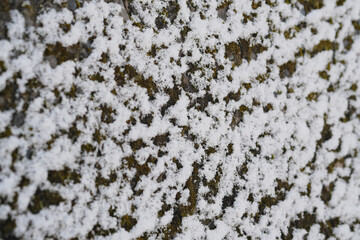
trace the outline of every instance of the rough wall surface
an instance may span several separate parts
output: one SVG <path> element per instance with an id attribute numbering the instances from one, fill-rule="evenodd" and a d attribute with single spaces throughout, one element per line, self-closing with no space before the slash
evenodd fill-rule
<path id="1" fill-rule="evenodd" d="M 356 0 L 236 0 L 216 1 L 186 0 L 170 1 L 152 0 L 100 1 L 62 0 L 0 0 L 0 239 L 337 239 L 360 239 L 360 2 Z"/>

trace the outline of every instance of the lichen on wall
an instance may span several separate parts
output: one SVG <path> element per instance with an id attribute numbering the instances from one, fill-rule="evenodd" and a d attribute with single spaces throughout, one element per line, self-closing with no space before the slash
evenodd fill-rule
<path id="1" fill-rule="evenodd" d="M 356 239 L 360 237 L 360 171 L 359 156 L 360 110 L 360 68 L 360 4 L 355 0 L 227 0 L 223 1 L 175 0 L 88 0 L 22 1 L 2 0 L 0 7 L 0 239 L 332 239 Z"/>

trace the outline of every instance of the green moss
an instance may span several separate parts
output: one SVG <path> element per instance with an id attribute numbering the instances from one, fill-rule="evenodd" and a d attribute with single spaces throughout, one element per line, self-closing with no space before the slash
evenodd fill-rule
<path id="1" fill-rule="evenodd" d="M 230 6 L 230 3 L 231 5 L 233 1 L 231 0 L 225 0 L 218 2 L 221 3 L 217 6 L 217 10 L 225 8 Z"/>
<path id="2" fill-rule="evenodd" d="M 73 143 L 75 143 L 82 132 L 81 131 L 77 129 L 76 124 L 75 122 L 74 122 L 67 132 L 68 137 L 71 139 Z"/>
<path id="3" fill-rule="evenodd" d="M 121 219 L 121 227 L 125 229 L 125 230 L 129 232 L 137 223 L 137 219 L 136 219 L 129 215 L 124 215 Z"/>
<path id="4" fill-rule="evenodd" d="M 101 121 L 108 124 L 113 123 L 115 120 L 113 116 L 111 115 L 116 114 L 116 110 L 114 110 L 110 105 L 109 108 L 105 102 L 105 104 L 101 104 L 100 106 L 101 112 L 102 110 L 101 117 Z"/>
<path id="5" fill-rule="evenodd" d="M 134 156 L 132 155 L 124 158 L 123 159 L 125 164 L 124 168 L 126 169 L 135 168 L 139 165 L 138 164 Z"/>
<path id="6" fill-rule="evenodd" d="M 230 60 L 234 62 L 235 66 L 237 66 L 241 65 L 242 61 L 240 53 L 240 47 L 236 42 L 232 42 L 230 43 L 225 45 L 225 57 L 230 59 Z"/>
<path id="7" fill-rule="evenodd" d="M 199 165 L 195 163 L 191 166 L 193 166 L 193 169 L 192 174 L 186 183 L 186 187 L 188 188 L 190 193 L 189 196 L 188 201 L 189 205 L 183 206 L 181 206 L 180 211 L 181 211 L 181 215 L 184 217 L 191 215 L 193 215 L 195 212 L 197 201 L 197 194 L 198 192 L 200 179 L 198 175 L 199 167 Z"/>
<path id="8" fill-rule="evenodd" d="M 355 34 L 359 34 L 360 32 L 360 20 L 354 20 L 356 21 L 352 21 L 352 24 L 355 30 Z"/>
<path id="9" fill-rule="evenodd" d="M 155 58 L 158 50 L 160 49 L 156 47 L 157 46 L 153 44 L 151 47 L 151 50 L 147 52 L 147 55 L 152 57 Z"/>
<path id="10" fill-rule="evenodd" d="M 3 138 L 7 138 L 11 136 L 12 136 L 12 132 L 9 126 L 7 126 L 3 132 L 0 132 L 0 139 Z"/>
<path id="11" fill-rule="evenodd" d="M 293 33 L 292 29 L 287 29 L 289 30 L 284 31 L 284 37 L 287 39 L 291 39 L 295 37 L 296 36 L 294 32 Z"/>
<path id="12" fill-rule="evenodd" d="M 158 135 L 153 138 L 152 138 L 154 145 L 159 146 L 159 147 L 166 146 L 166 145 L 169 141 L 169 133 L 165 133 L 165 134 Z"/>
<path id="13" fill-rule="evenodd" d="M 92 145 L 92 144 L 89 143 L 81 145 L 81 151 L 84 152 L 91 153 L 89 152 L 94 152 L 96 148 Z"/>
<path id="14" fill-rule="evenodd" d="M 47 44 L 46 48 L 44 52 L 44 57 L 51 57 L 51 56 L 55 57 L 56 61 L 56 65 L 59 65 L 67 61 L 72 60 L 74 61 L 79 59 L 80 60 L 82 59 L 81 50 L 83 49 L 87 52 L 87 56 L 92 51 L 83 44 L 77 43 L 77 44 L 67 47 L 63 47 L 61 43 L 57 42 L 56 44 Z"/>
<path id="15" fill-rule="evenodd" d="M 235 66 L 239 66 L 242 64 L 242 60 L 245 60 L 250 61 L 257 58 L 258 54 L 268 49 L 260 44 L 256 44 L 254 45 L 250 44 L 250 41 L 245 39 L 240 39 L 236 42 L 231 42 L 225 45 L 225 57 L 232 61 L 234 65 Z"/>
<path id="16" fill-rule="evenodd" d="M 307 185 L 307 196 L 310 197 L 312 189 L 312 184 L 309 182 Z"/>
<path id="17" fill-rule="evenodd" d="M 158 218 L 162 217 L 164 216 L 166 212 L 170 211 L 172 207 L 171 206 L 171 205 L 166 203 L 164 197 L 162 201 L 163 203 L 161 208 L 158 212 Z"/>
<path id="18" fill-rule="evenodd" d="M 117 209 L 116 205 L 115 207 L 111 206 L 110 206 L 109 210 L 108 208 L 109 216 L 110 216 L 114 218 L 118 218 L 116 214 Z"/>
<path id="19" fill-rule="evenodd" d="M 331 140 L 332 134 L 331 129 L 331 125 L 327 124 L 326 118 L 327 118 L 325 114 L 324 119 L 324 125 L 321 133 L 321 137 L 317 142 L 317 149 L 321 147 L 323 143 L 329 140 L 330 138 Z"/>
<path id="20" fill-rule="evenodd" d="M 325 235 L 325 239 L 328 239 L 336 236 L 333 233 L 334 229 L 340 224 L 340 219 L 339 217 L 335 217 L 320 223 L 320 232 Z"/>
<path id="21" fill-rule="evenodd" d="M 235 112 L 233 116 L 233 117 L 232 121 L 230 125 L 232 129 L 235 129 L 235 126 L 239 126 L 237 125 L 241 122 L 243 122 L 243 120 L 245 112 L 248 112 L 250 114 L 252 113 L 252 109 L 251 109 L 244 105 L 241 105 Z"/>
<path id="22" fill-rule="evenodd" d="M 345 49 L 349 51 L 352 47 L 353 41 L 354 43 L 352 36 L 347 36 L 343 41 L 343 42 Z"/>
<path id="23" fill-rule="evenodd" d="M 102 236 L 104 237 L 109 236 L 115 233 L 116 231 L 117 230 L 113 228 L 107 229 L 103 229 L 99 223 L 97 223 L 93 228 L 86 236 L 87 239 L 93 239 L 97 237 L 95 236 Z"/>
<path id="24" fill-rule="evenodd" d="M 64 168 L 64 169 L 56 171 L 57 170 L 52 170 L 48 171 L 48 181 L 52 183 L 53 184 L 57 184 L 66 185 L 71 182 L 78 183 L 80 183 L 81 177 L 81 175 L 75 171 L 74 171 L 67 167 Z"/>
<path id="25" fill-rule="evenodd" d="M 89 78 L 90 80 L 100 82 L 105 82 L 105 78 L 99 73 L 95 73 L 97 74 L 90 75 Z"/>
<path id="26" fill-rule="evenodd" d="M 280 66 L 279 65 L 280 74 L 279 72 L 280 78 L 291 77 L 292 77 L 292 76 L 296 70 L 296 62 L 294 61 L 289 61 L 284 64 Z"/>
<path id="27" fill-rule="evenodd" d="M 344 117 L 342 117 L 341 116 L 340 121 L 344 123 L 350 121 L 352 118 L 355 113 L 356 115 L 356 111 L 357 111 L 355 107 L 354 107 L 349 104 L 348 107 L 348 108 L 344 114 Z"/>
<path id="28" fill-rule="evenodd" d="M 262 6 L 262 1 L 254 0 L 252 0 L 252 9 L 256 10 L 258 8 Z"/>
<path id="29" fill-rule="evenodd" d="M 45 190 L 41 190 L 38 188 L 31 201 L 29 207 L 30 212 L 34 214 L 36 214 L 40 212 L 43 208 L 46 208 L 50 206 L 58 206 L 60 203 L 65 201 L 59 193 L 54 191 Z"/>
<path id="30" fill-rule="evenodd" d="M 19 239 L 14 235 L 14 231 L 16 227 L 16 221 L 9 216 L 6 219 L 2 220 L 0 220 L 0 239 L 4 239 L 4 240 L 8 239 L 10 240 L 14 240 Z"/>
<path id="31" fill-rule="evenodd" d="M 50 150 L 51 149 L 53 144 L 58 137 L 58 135 L 54 134 L 53 135 L 52 133 L 51 138 L 50 140 L 46 142 L 47 150 Z"/>
<path id="32" fill-rule="evenodd" d="M 165 93 L 168 94 L 169 98 L 168 102 L 164 105 L 163 105 L 160 110 L 163 117 L 164 116 L 168 108 L 176 104 L 176 103 L 179 99 L 181 94 L 181 90 L 179 86 L 177 85 L 176 85 L 172 88 L 167 88 L 165 89 Z M 192 92 L 192 86 L 190 82 L 188 80 L 190 79 L 185 80 L 186 77 L 183 74 L 182 82 L 182 86 L 185 91 L 189 91 Z"/>
<path id="33" fill-rule="evenodd" d="M 30 183 L 30 181 L 27 177 L 23 176 L 22 177 L 20 181 L 19 186 L 22 188 L 28 186 Z"/>
<path id="34" fill-rule="evenodd" d="M 135 168 L 136 170 L 135 176 L 131 179 L 130 184 L 131 187 L 135 194 L 137 194 L 141 193 L 141 189 L 139 193 L 139 191 L 135 191 L 136 187 L 138 182 L 142 176 L 146 176 L 150 173 L 151 169 L 149 166 L 149 164 L 156 164 L 157 160 L 155 157 L 149 156 L 149 157 L 145 163 L 140 165 L 136 160 L 134 156 L 132 155 L 124 158 L 123 159 L 124 163 L 122 167 L 122 168 L 126 169 L 130 169 Z"/>
<path id="35" fill-rule="evenodd" d="M 233 143 L 230 143 L 229 145 L 228 143 L 226 156 L 228 156 L 232 154 L 234 150 L 233 149 Z"/>
<path id="36" fill-rule="evenodd" d="M 174 21 L 176 18 L 180 9 L 180 5 L 176 2 L 178 1 L 170 1 L 168 4 L 167 8 L 166 9 L 166 17 L 171 21 L 169 22 L 174 23 Z"/>
<path id="37" fill-rule="evenodd" d="M 183 166 L 178 159 L 174 158 L 173 157 L 172 162 L 176 164 L 177 169 L 181 169 Z"/>
<path id="38" fill-rule="evenodd" d="M 247 91 L 252 88 L 252 84 L 250 83 L 243 83 L 242 85 Z"/>
<path id="39" fill-rule="evenodd" d="M 334 51 L 338 49 L 338 43 L 334 42 L 332 42 L 329 40 L 321 40 L 317 45 L 316 44 L 310 54 L 311 56 L 312 57 L 319 53 L 323 51 L 330 51 L 330 50 Z"/>
<path id="40" fill-rule="evenodd" d="M 98 144 L 102 143 L 100 142 L 106 139 L 106 136 L 101 134 L 100 128 L 99 128 L 95 129 L 95 130 L 93 134 L 93 141 L 97 142 Z"/>
<path id="41" fill-rule="evenodd" d="M 124 86 L 126 82 L 125 79 L 125 74 L 121 69 L 119 66 L 116 66 L 114 70 L 114 79 L 116 82 L 118 86 Z"/>
<path id="42" fill-rule="evenodd" d="M 306 98 L 308 101 L 317 101 L 318 97 L 319 97 L 320 93 L 315 92 L 311 92 L 311 94 L 310 92 Z"/>
<path id="43" fill-rule="evenodd" d="M 306 28 L 307 25 L 306 22 L 301 22 L 295 26 L 288 29 L 289 30 L 284 31 L 284 35 L 286 39 L 291 39 L 295 37 L 297 32 L 298 34 L 302 29 Z"/>
<path id="44" fill-rule="evenodd" d="M 0 61 L 0 75 L 7 70 L 6 66 L 4 62 L 5 61 Z"/>
<path id="45" fill-rule="evenodd" d="M 109 55 L 108 54 L 103 52 L 101 55 L 101 57 L 99 61 L 103 63 L 107 63 L 110 59 Z"/>
<path id="46" fill-rule="evenodd" d="M 334 92 L 335 90 L 334 86 L 331 84 L 327 89 L 328 92 Z"/>
<path id="47" fill-rule="evenodd" d="M 346 158 L 344 157 L 340 157 L 342 158 L 337 158 L 330 164 L 329 165 L 327 168 L 328 172 L 331 173 L 333 172 L 335 168 L 339 167 L 343 167 L 345 166 L 345 162 Z"/>
<path id="48" fill-rule="evenodd" d="M 131 146 L 133 152 L 134 152 L 138 150 L 147 146 L 147 143 L 146 145 L 140 137 L 138 140 L 130 142 L 130 146 Z"/>
<path id="49" fill-rule="evenodd" d="M 193 163 L 193 169 L 192 174 L 185 184 L 186 188 L 188 188 L 190 193 L 189 196 L 187 205 L 175 205 L 174 210 L 173 217 L 171 223 L 166 226 L 162 231 L 163 235 L 162 239 L 174 239 L 176 235 L 182 232 L 181 225 L 182 227 L 182 218 L 195 214 L 196 207 L 197 201 L 197 194 L 198 192 L 200 179 L 198 175 L 199 166 L 197 163 Z"/>
<path id="50" fill-rule="evenodd" d="M 70 98 L 75 99 L 76 97 L 76 85 L 74 84 L 73 83 L 69 91 L 70 92 L 66 92 L 65 95 Z"/>
<path id="51" fill-rule="evenodd" d="M 290 191 L 293 185 L 292 184 L 290 185 L 287 181 L 283 181 L 279 179 L 276 179 L 277 184 L 275 188 L 275 197 L 274 197 L 268 195 L 263 197 L 259 203 L 258 207 L 258 211 L 255 216 L 255 222 L 259 222 L 261 216 L 265 214 L 264 210 L 266 209 L 264 208 L 270 208 L 275 205 L 276 205 L 281 201 L 285 200 L 287 191 Z"/>
<path id="52" fill-rule="evenodd" d="M 151 124 L 153 120 L 153 116 L 152 114 L 148 114 L 140 117 L 140 122 L 143 124 L 145 124 L 149 127 Z"/>
<path id="53" fill-rule="evenodd" d="M 155 20 L 156 27 L 160 30 L 161 30 L 167 27 L 167 23 L 165 19 L 163 19 L 165 18 L 159 15 Z"/>
<path id="54" fill-rule="evenodd" d="M 3 13 L 8 13 L 10 11 L 11 7 L 11 1 L 7 0 L 3 0 L 5 1 L 0 1 L 0 12 Z"/>
<path id="55" fill-rule="evenodd" d="M 205 110 L 210 102 L 214 104 L 215 102 L 215 101 L 212 95 L 207 92 L 201 97 L 197 97 L 194 101 L 192 101 L 188 107 L 188 109 L 189 109 L 195 106 L 195 108 L 199 111 L 205 111 Z"/>
<path id="56" fill-rule="evenodd" d="M 64 23 L 60 23 L 59 26 L 64 32 L 64 33 L 68 33 L 71 29 L 71 24 Z"/>
<path id="57" fill-rule="evenodd" d="M 181 38 L 183 42 L 184 42 L 187 36 L 187 35 L 191 30 L 188 26 L 184 26 L 180 33 L 181 34 Z"/>
<path id="58" fill-rule="evenodd" d="M 257 156 L 261 153 L 261 147 L 258 143 L 257 141 L 255 145 L 257 147 L 255 148 L 251 148 L 250 147 L 249 152 L 253 154 L 252 155 L 256 157 Z"/>
<path id="59" fill-rule="evenodd" d="M 322 201 L 326 204 L 330 201 L 332 196 L 332 192 L 334 188 L 334 182 L 333 182 L 328 186 L 323 185 L 323 186 L 320 197 Z"/>
<path id="60" fill-rule="evenodd" d="M 357 85 L 357 83 L 353 83 L 350 88 L 351 91 L 356 92 L 358 88 Z"/>
<path id="61" fill-rule="evenodd" d="M 246 175 L 249 169 L 248 169 L 247 165 L 247 161 L 246 161 L 239 167 L 238 167 L 237 171 L 241 179 L 246 180 Z"/>
<path id="62" fill-rule="evenodd" d="M 205 152 L 207 156 L 210 156 L 212 154 L 217 152 L 218 151 L 214 148 L 212 147 L 208 147 L 210 148 L 205 149 Z"/>
<path id="63" fill-rule="evenodd" d="M 238 190 L 236 186 L 235 185 L 232 189 L 232 193 L 229 195 L 225 195 L 222 200 L 222 209 L 224 213 L 224 210 L 228 207 L 233 207 L 234 205 L 234 203 L 238 193 Z"/>
<path id="64" fill-rule="evenodd" d="M 162 182 L 167 178 L 166 171 L 163 172 L 158 176 L 156 180 L 158 183 Z M 150 172 L 150 169 L 147 170 Z"/>
<path id="65" fill-rule="evenodd" d="M 277 5 L 277 1 L 275 0 L 265 0 L 265 3 L 271 7 L 275 7 Z"/>
<path id="66" fill-rule="evenodd" d="M 323 1 L 324 0 L 298 0 L 298 2 L 302 4 L 304 8 L 306 14 L 307 14 L 313 10 L 320 9 L 324 6 Z"/>
<path id="67" fill-rule="evenodd" d="M 346 0 L 337 0 L 336 2 L 337 6 L 342 6 L 344 4 Z"/>
<path id="68" fill-rule="evenodd" d="M 129 79 L 131 79 L 137 84 L 141 87 L 145 88 L 147 91 L 148 96 L 149 94 L 150 100 L 151 100 L 155 99 L 154 95 L 158 92 L 157 87 L 152 78 L 152 77 L 147 78 L 149 79 L 145 79 L 143 75 L 137 72 L 135 68 L 133 66 L 129 65 L 125 65 L 124 70 L 124 74 L 128 76 Z"/>
<path id="69" fill-rule="evenodd" d="M 137 175 L 142 176 L 140 175 L 144 175 L 147 176 L 150 172 L 151 170 L 147 163 L 140 165 L 137 166 Z"/>
<path id="70" fill-rule="evenodd" d="M 319 74 L 320 77 L 326 80 L 329 80 L 330 76 L 327 72 L 328 71 L 323 70 L 325 71 L 320 71 Z"/>
<path id="71" fill-rule="evenodd" d="M 311 227 L 315 224 L 316 224 L 316 214 L 311 214 L 307 212 L 302 212 L 297 215 L 297 219 L 295 220 L 291 220 L 289 225 L 288 228 L 288 232 L 286 236 L 282 231 L 281 237 L 282 238 L 280 239 L 289 240 L 293 239 L 293 235 L 294 229 L 304 229 L 308 232 L 309 232 Z"/>
<path id="72" fill-rule="evenodd" d="M 7 81 L 6 84 L 5 88 L 0 92 L 0 111 L 4 111 L 8 110 L 13 109 L 16 107 L 17 99 L 17 95 L 18 85 L 16 81 L 16 80 L 12 81 Z"/>
<path id="73" fill-rule="evenodd" d="M 263 111 L 266 113 L 272 110 L 273 110 L 273 108 L 272 104 L 269 103 L 267 104 L 263 107 Z"/>
<path id="74" fill-rule="evenodd" d="M 107 187 L 112 183 L 113 183 L 117 180 L 117 176 L 116 172 L 111 172 L 108 179 L 103 177 L 102 176 L 99 172 L 95 180 L 95 183 L 96 187 L 103 186 L 107 186 Z"/>

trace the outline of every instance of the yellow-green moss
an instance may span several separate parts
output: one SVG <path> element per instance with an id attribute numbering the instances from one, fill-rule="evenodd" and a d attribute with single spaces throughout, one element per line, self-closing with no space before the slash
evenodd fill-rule
<path id="1" fill-rule="evenodd" d="M 338 43 L 332 42 L 329 40 L 321 40 L 317 45 L 316 44 L 310 54 L 311 56 L 312 57 L 319 53 L 323 51 L 330 51 L 330 50 L 334 51 L 338 49 Z"/>
<path id="2" fill-rule="evenodd" d="M 117 180 L 117 176 L 116 172 L 112 172 L 109 174 L 109 178 L 104 178 L 99 172 L 95 180 L 95 185 L 96 187 L 103 186 L 109 186 L 109 185 Z"/>
<path id="3" fill-rule="evenodd" d="M 289 61 L 284 64 L 280 66 L 279 65 L 280 74 L 279 72 L 280 78 L 291 77 L 292 77 L 292 76 L 296 70 L 296 62 L 294 61 Z"/>
<path id="4" fill-rule="evenodd" d="M 346 0 L 337 0 L 336 2 L 337 6 L 342 6 L 344 4 Z"/>
<path id="5" fill-rule="evenodd" d="M 136 219 L 129 215 L 124 215 L 121 219 L 121 227 L 125 229 L 125 230 L 129 232 L 137 223 L 137 219 Z"/>
<path id="6" fill-rule="evenodd" d="M 89 143 L 81 145 L 81 151 L 84 152 L 91 153 L 89 152 L 94 152 L 96 148 L 92 145 L 92 144 Z"/>
<path id="7" fill-rule="evenodd" d="M 321 9 L 324 6 L 323 1 L 324 0 L 298 0 L 298 2 L 302 4 L 304 8 L 306 14 L 307 14 L 313 10 L 317 9 Z"/>
<path id="8" fill-rule="evenodd" d="M 37 189 L 37 190 L 32 199 L 29 206 L 29 209 L 31 213 L 36 214 L 40 212 L 43 208 L 46 208 L 53 205 L 58 206 L 61 202 L 65 201 L 59 193 L 54 191 L 44 190 Z"/>
<path id="9" fill-rule="evenodd" d="M 325 71 L 320 71 L 319 74 L 320 77 L 326 80 L 329 80 L 330 76 L 327 72 L 328 71 L 323 70 Z"/>
<path id="10" fill-rule="evenodd" d="M 11 136 L 12 134 L 12 132 L 9 126 L 7 126 L 3 132 L 0 132 L 0 139 L 2 138 L 6 138 Z"/>
<path id="11" fill-rule="evenodd" d="M 65 185 L 71 182 L 78 183 L 80 183 L 81 175 L 75 171 L 74 171 L 67 167 L 63 168 L 65 169 L 59 170 L 52 170 L 48 171 L 48 181 L 54 184 L 60 184 Z"/>
<path id="12" fill-rule="evenodd" d="M 19 239 L 14 236 L 14 231 L 16 227 L 16 221 L 9 216 L 6 219 L 2 220 L 0 220 L 0 238 L 5 240 L 6 239 Z"/>
<path id="13" fill-rule="evenodd" d="M 317 101 L 318 98 L 320 94 L 316 92 L 311 92 L 311 94 L 310 92 L 306 98 L 308 101 Z"/>

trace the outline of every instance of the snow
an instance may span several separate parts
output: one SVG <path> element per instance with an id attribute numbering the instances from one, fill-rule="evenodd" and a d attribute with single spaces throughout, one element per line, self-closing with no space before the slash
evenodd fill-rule
<path id="1" fill-rule="evenodd" d="M 315 1 L 323 4 L 305 9 L 301 1 L 184 1 L 104 1 L 100 0 L 78 1 L 74 10 L 68 5 L 70 1 L 57 0 L 37 13 L 35 25 L 28 24 L 27 3 L 9 12 L 6 36 L 0 40 L 0 173 L 0 225 L 12 228 L 0 227 L 0 238 L 47 239 L 137 239 L 262 239 L 356 239 L 360 237 L 360 173 L 359 154 L 360 42 L 359 27 L 360 5 L 356 0 L 336 1 Z M 325 40 L 331 42 L 331 46 L 320 44 Z"/>

